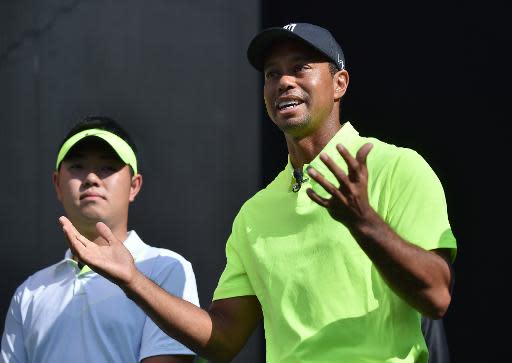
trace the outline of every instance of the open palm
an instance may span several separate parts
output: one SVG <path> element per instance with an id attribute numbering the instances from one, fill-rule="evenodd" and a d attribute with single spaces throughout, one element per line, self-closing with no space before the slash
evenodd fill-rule
<path id="1" fill-rule="evenodd" d="M 99 245 L 89 240 L 80 234 L 69 220 L 65 216 L 60 216 L 59 221 L 68 240 L 70 248 L 74 255 L 80 260 L 85 263 L 93 270 L 108 279 L 117 284 L 125 285 L 130 283 L 134 276 L 136 268 L 134 264 L 133 257 L 123 243 L 116 238 L 108 226 L 101 222 L 96 223 L 97 232 L 108 242 L 104 245 Z"/>

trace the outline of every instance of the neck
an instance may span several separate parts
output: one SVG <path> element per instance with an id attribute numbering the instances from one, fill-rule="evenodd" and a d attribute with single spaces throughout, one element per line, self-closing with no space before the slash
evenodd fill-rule
<path id="1" fill-rule="evenodd" d="M 295 138 L 285 133 L 285 135 L 290 161 L 294 169 L 302 169 L 304 164 L 309 164 L 314 159 L 341 128 L 342 125 L 338 122 L 327 123 L 321 128 L 309 135 L 299 138 Z"/>
<path id="2" fill-rule="evenodd" d="M 86 223 L 88 224 L 81 225 L 75 224 L 76 227 L 79 232 L 90 241 L 95 243 L 98 245 L 106 245 L 107 241 L 99 234 L 96 228 L 96 223 Z M 128 233 L 127 229 L 127 225 L 125 224 L 121 226 L 117 225 L 111 225 L 107 224 L 116 238 L 120 241 L 124 242 L 126 240 Z M 75 223 L 72 221 L 73 225 Z"/>

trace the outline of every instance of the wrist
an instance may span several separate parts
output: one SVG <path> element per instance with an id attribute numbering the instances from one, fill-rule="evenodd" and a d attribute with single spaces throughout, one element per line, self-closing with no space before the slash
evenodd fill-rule
<path id="1" fill-rule="evenodd" d="M 375 235 L 376 231 L 381 234 L 382 228 L 386 225 L 378 213 L 371 207 L 363 217 L 358 219 L 355 223 L 353 223 L 350 229 L 351 232 L 357 240 L 370 238 Z"/>
<path id="2" fill-rule="evenodd" d="M 129 277 L 122 281 L 118 284 L 120 287 L 128 296 L 136 294 L 137 292 L 140 288 L 139 287 L 145 277 L 134 265 L 133 268 L 132 272 Z"/>

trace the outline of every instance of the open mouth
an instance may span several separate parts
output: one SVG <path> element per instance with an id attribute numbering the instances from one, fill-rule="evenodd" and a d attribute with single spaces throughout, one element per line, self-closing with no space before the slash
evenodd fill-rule
<path id="1" fill-rule="evenodd" d="M 286 100 L 288 101 L 283 101 L 278 103 L 277 105 L 277 109 L 280 111 L 290 110 L 293 109 L 303 103 L 303 101 L 297 100 Z"/>

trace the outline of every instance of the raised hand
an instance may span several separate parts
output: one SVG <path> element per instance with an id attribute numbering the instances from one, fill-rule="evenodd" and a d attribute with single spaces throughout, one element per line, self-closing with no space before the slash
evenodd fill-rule
<path id="1" fill-rule="evenodd" d="M 133 279 L 137 272 L 132 255 L 126 248 L 121 241 L 116 238 L 108 226 L 101 222 L 96 223 L 96 227 L 99 234 L 106 241 L 106 245 L 99 245 L 90 241 L 79 233 L 70 221 L 66 217 L 62 216 L 58 219 L 62 226 L 64 233 L 68 240 L 70 248 L 73 254 L 95 271 L 118 285 L 128 285 Z"/>
<path id="2" fill-rule="evenodd" d="M 312 167 L 308 168 L 308 174 L 330 194 L 332 198 L 325 198 L 321 197 L 310 188 L 307 191 L 308 196 L 319 205 L 326 208 L 332 217 L 338 221 L 344 224 L 350 229 L 360 226 L 369 217 L 374 215 L 375 213 L 369 203 L 368 194 L 368 171 L 366 163 L 367 156 L 373 146 L 370 142 L 362 146 L 358 151 L 355 158 L 351 156 L 347 149 L 340 144 L 337 145 L 337 150 L 346 162 L 348 169 L 348 175 L 325 153 L 320 154 L 320 158 L 333 174 L 339 183 L 339 188 L 331 183 L 320 173 Z"/>

